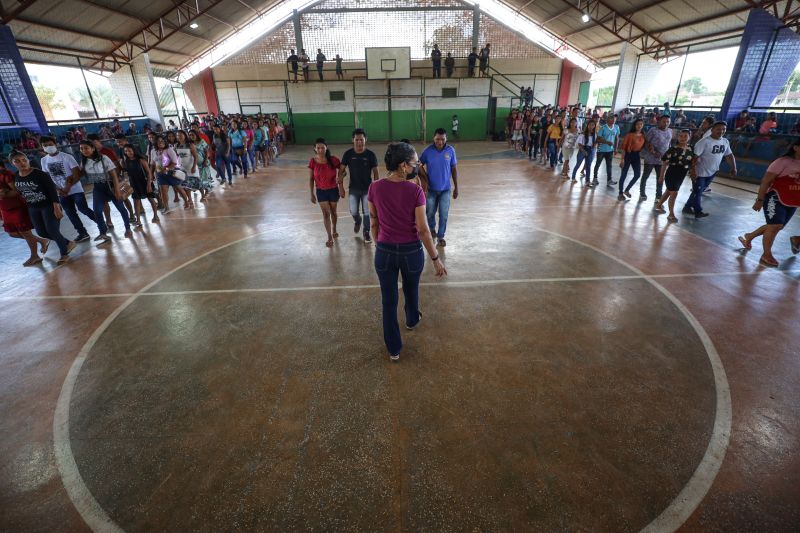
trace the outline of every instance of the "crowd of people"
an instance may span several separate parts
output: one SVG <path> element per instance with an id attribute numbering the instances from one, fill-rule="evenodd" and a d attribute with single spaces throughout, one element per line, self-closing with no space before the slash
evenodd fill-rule
<path id="1" fill-rule="evenodd" d="M 170 189 L 174 192 L 172 203 L 183 202 L 183 208 L 189 210 L 195 207 L 194 196 L 199 194 L 199 201 L 204 202 L 218 181 L 220 186 L 233 187 L 235 175 L 244 177 L 261 167 L 265 168 L 284 151 L 285 129 L 277 115 L 240 116 L 219 115 L 183 121 L 181 130 L 172 121 L 168 130 L 145 128 L 145 137 L 119 132 L 113 135 L 113 145 L 108 146 L 108 132 L 88 134 L 75 145 L 59 143 L 52 135 L 36 136 L 37 147 L 26 146 L 26 150 L 12 150 L 0 171 L 0 216 L 5 230 L 10 236 L 24 240 L 29 247 L 30 256 L 23 266 L 31 266 L 41 263 L 51 241 L 55 241 L 60 251 L 59 264 L 66 262 L 77 244 L 91 240 L 79 212 L 97 226 L 98 234 L 93 240 L 101 245 L 111 241 L 108 231 L 114 228 L 109 204 L 113 205 L 122 219 L 126 238 L 132 238 L 134 229 L 141 228 L 145 220 L 145 205 L 149 203 L 152 213 L 151 223 L 160 223 L 160 216 L 170 212 Z M 66 239 L 60 231 L 60 221 L 65 215 L 78 234 L 74 239 Z M 84 186 L 92 186 L 92 207 L 87 204 Z M 14 173 L 7 167 L 6 162 L 13 166 Z"/>

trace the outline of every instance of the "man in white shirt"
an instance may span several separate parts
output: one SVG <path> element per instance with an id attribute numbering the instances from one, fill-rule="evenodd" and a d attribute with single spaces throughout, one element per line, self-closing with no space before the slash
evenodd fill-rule
<path id="1" fill-rule="evenodd" d="M 80 179 L 81 173 L 80 168 L 73 156 L 59 151 L 54 138 L 48 136 L 44 136 L 39 139 L 43 149 L 48 154 L 41 159 L 41 168 L 48 173 L 56 187 L 59 197 L 59 201 L 68 218 L 78 233 L 75 242 L 83 242 L 89 240 L 89 235 L 79 216 L 78 211 L 96 223 L 95 214 L 88 206 Z"/>
<path id="2" fill-rule="evenodd" d="M 693 213 L 696 218 L 708 217 L 708 213 L 703 212 L 701 203 L 702 193 L 710 184 L 719 168 L 723 157 L 727 161 L 733 175 L 737 174 L 736 162 L 728 140 L 724 136 L 727 126 L 724 121 L 717 121 L 712 126 L 710 136 L 698 140 L 693 148 L 695 156 L 692 161 L 690 176 L 692 180 L 692 192 L 683 209 L 683 213 Z"/>

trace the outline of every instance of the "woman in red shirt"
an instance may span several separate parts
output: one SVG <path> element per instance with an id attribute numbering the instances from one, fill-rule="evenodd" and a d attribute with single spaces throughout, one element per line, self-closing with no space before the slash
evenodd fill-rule
<path id="1" fill-rule="evenodd" d="M 10 185 L 14 182 L 14 175 L 4 168 L 0 168 L 0 215 L 2 215 L 3 229 L 12 237 L 24 239 L 30 248 L 30 258 L 22 265 L 28 267 L 42 262 L 42 258 L 37 254 L 37 243 L 41 248 L 41 254 L 45 253 L 49 244 L 49 240 L 34 235 L 32 231 L 33 227 L 28 211 L 26 202 L 15 188 Z"/>
<path id="2" fill-rule="evenodd" d="M 315 143 L 315 157 L 310 159 L 308 167 L 310 171 L 310 194 L 312 203 L 319 203 L 323 216 L 323 220 L 328 238 L 325 246 L 332 247 L 335 239 L 338 235 L 336 228 L 338 218 L 336 209 L 340 193 L 337 181 L 337 175 L 341 160 L 331 155 L 324 138 L 318 138 Z"/>

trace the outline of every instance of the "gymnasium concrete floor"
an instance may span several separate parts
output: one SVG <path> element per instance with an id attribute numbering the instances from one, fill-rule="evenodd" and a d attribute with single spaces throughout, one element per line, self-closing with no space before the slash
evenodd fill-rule
<path id="1" fill-rule="evenodd" d="M 401 362 L 390 364 L 381 337 L 379 288 L 372 266 L 373 248 L 354 235 L 346 203 L 340 204 L 339 240 L 328 250 L 318 207 L 309 203 L 306 165 L 311 147 L 291 147 L 274 167 L 220 190 L 193 212 L 175 211 L 123 240 L 120 220 L 111 246 L 79 245 L 71 262 L 56 269 L 53 250 L 41 268 L 20 268 L 27 255 L 24 243 L 0 235 L 0 331 L 3 335 L 0 362 L 0 531 L 453 530 L 578 530 L 795 531 L 800 523 L 800 359 L 800 263 L 788 258 L 778 271 L 758 266 L 759 241 L 748 255 L 738 250 L 736 235 L 761 223 L 762 215 L 750 211 L 753 193 L 716 183 L 704 203 L 711 217 L 672 224 L 650 212 L 653 203 L 618 202 L 612 189 L 587 190 L 517 156 L 500 143 L 454 143 L 460 157 L 461 195 L 452 205 L 444 256 L 450 275 L 439 281 L 425 268 L 420 299 L 426 317 L 417 331 L 405 332 Z M 775 246 L 776 257 L 789 258 L 788 234 L 800 234 L 797 218 Z M 371 145 L 382 160 L 382 144 Z"/>

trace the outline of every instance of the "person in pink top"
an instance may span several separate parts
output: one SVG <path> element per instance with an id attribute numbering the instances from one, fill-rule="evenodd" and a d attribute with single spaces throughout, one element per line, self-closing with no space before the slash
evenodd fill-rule
<path id="1" fill-rule="evenodd" d="M 744 249 L 748 250 L 752 248 L 752 241 L 757 237 L 762 236 L 763 253 L 759 261 L 761 265 L 772 267 L 778 267 L 779 263 L 772 253 L 772 246 L 777 235 L 791 219 L 800 205 L 800 139 L 796 139 L 789 148 L 786 154 L 770 164 L 760 185 L 756 200 L 752 208 L 756 211 L 764 210 L 764 214 L 766 223 L 753 231 L 737 238 Z M 796 235 L 789 238 L 791 250 L 794 255 L 800 253 L 800 235 Z"/>
<path id="2" fill-rule="evenodd" d="M 397 318 L 398 292 L 398 273 L 402 278 L 402 284 L 405 301 L 405 317 L 406 329 L 413 330 L 420 322 L 422 314 L 419 310 L 419 283 L 425 262 L 423 246 L 431 257 L 438 278 L 447 275 L 446 267 L 438 254 L 428 224 L 426 210 L 426 197 L 421 187 L 412 181 L 418 175 L 419 159 L 413 147 L 406 143 L 390 144 L 384 158 L 389 176 L 371 183 L 368 193 L 368 203 L 372 237 L 377 244 L 374 261 L 381 288 L 384 339 L 391 361 L 398 361 L 402 346 L 402 340 Z"/>
<path id="3" fill-rule="evenodd" d="M 322 211 L 324 224 L 328 238 L 326 246 L 330 248 L 334 246 L 334 239 L 338 238 L 337 227 L 338 218 L 337 211 L 337 206 L 340 195 L 340 191 L 337 179 L 338 170 L 341 164 L 339 159 L 331 155 L 324 138 L 317 138 L 315 144 L 315 157 L 311 158 L 308 165 L 310 172 L 310 198 L 312 203 L 318 203 Z"/>

